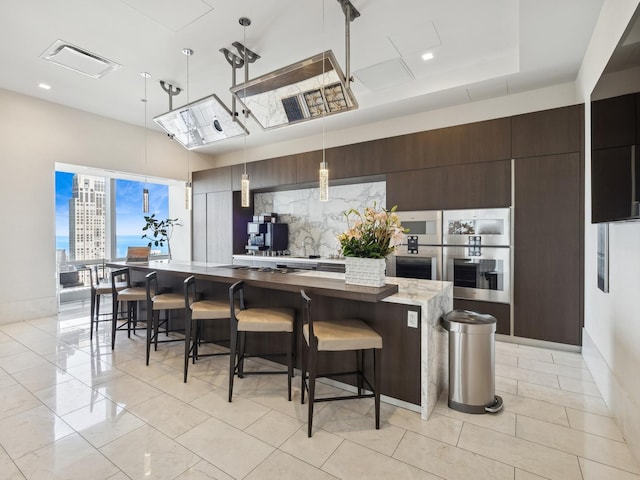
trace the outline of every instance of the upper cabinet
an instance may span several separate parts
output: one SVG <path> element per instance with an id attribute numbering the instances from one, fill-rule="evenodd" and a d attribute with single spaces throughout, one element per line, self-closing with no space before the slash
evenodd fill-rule
<path id="1" fill-rule="evenodd" d="M 530 157 L 575 152 L 581 152 L 583 124 L 583 105 L 575 105 L 573 106 L 560 108 L 531 113 L 512 117 L 512 158 Z"/>
<path id="2" fill-rule="evenodd" d="M 511 205 L 511 160 L 500 161 L 432 168 L 400 172 L 395 172 L 387 174 L 387 206 L 398 205 L 399 210 L 415 210 L 481 208 L 492 208 L 507 207 Z"/>
<path id="3" fill-rule="evenodd" d="M 388 171 L 398 171 L 485 162 L 511 158 L 511 124 L 509 118 L 496 119 L 388 138 L 386 147 Z"/>
<path id="4" fill-rule="evenodd" d="M 637 94 L 630 94 L 601 100 L 592 102 L 591 107 L 592 148 L 597 149 L 612 148 L 632 145 L 637 143 L 638 132 L 636 102 Z"/>
<path id="5" fill-rule="evenodd" d="M 193 195 L 222 191 L 227 191 L 231 190 L 231 175 L 232 167 L 222 167 L 218 168 L 193 172 L 192 176 L 193 184 Z"/>
<path id="6" fill-rule="evenodd" d="M 247 163 L 246 170 L 249 176 L 251 189 L 258 189 L 274 187 L 296 183 L 296 163 L 295 156 L 291 155 L 271 159 Z M 236 191 L 241 190 L 241 179 L 245 167 L 243 163 L 232 167 L 232 189 Z"/>

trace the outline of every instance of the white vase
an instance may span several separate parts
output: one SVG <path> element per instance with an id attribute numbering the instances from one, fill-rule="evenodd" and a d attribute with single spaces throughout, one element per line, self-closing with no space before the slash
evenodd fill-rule
<path id="1" fill-rule="evenodd" d="M 376 287 L 381 287 L 385 285 L 385 275 L 386 263 L 385 259 L 352 257 L 345 257 L 345 283 L 349 284 Z"/>

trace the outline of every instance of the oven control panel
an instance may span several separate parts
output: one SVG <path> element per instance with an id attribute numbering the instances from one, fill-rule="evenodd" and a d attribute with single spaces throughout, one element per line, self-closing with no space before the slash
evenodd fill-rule
<path id="1" fill-rule="evenodd" d="M 407 253 L 412 254 L 417 254 L 419 253 L 418 248 L 418 236 L 416 235 L 410 235 L 408 236 L 407 237 Z"/>

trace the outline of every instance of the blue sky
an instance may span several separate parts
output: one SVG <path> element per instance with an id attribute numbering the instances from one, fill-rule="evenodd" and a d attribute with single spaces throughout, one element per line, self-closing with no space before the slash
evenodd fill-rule
<path id="1" fill-rule="evenodd" d="M 142 235 L 142 228 L 144 224 L 144 215 L 142 211 L 142 191 L 144 187 L 144 182 L 121 180 L 116 180 L 115 194 L 116 206 L 116 235 Z M 68 217 L 69 213 L 68 202 L 72 194 L 72 185 L 73 173 L 57 171 L 55 177 L 56 185 L 56 236 L 68 236 Z M 165 185 L 148 183 L 150 202 L 150 211 L 148 215 L 155 213 L 157 218 L 163 219 L 168 217 L 168 187 Z"/>

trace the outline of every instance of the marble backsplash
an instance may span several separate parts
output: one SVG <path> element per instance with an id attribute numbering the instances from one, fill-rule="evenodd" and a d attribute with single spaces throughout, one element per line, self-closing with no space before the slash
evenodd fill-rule
<path id="1" fill-rule="evenodd" d="M 272 212 L 278 213 L 279 222 L 289 223 L 289 251 L 295 256 L 319 255 L 325 257 L 339 254 L 340 250 L 337 235 L 346 230 L 347 224 L 344 212 L 352 208 L 362 210 L 376 202 L 378 206 L 386 207 L 386 181 L 338 186 L 331 186 L 329 190 L 329 202 L 318 201 L 318 188 L 260 193 L 254 194 L 254 215 Z"/>

